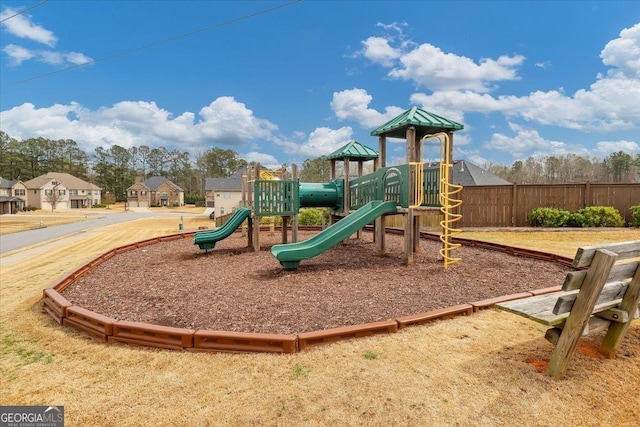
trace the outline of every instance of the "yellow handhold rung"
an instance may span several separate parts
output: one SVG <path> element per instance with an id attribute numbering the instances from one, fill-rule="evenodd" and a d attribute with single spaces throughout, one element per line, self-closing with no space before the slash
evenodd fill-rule
<path id="1" fill-rule="evenodd" d="M 416 208 L 421 206 L 424 200 L 424 164 L 421 162 L 410 162 L 409 166 L 415 168 L 414 189 L 414 193 L 413 198 L 414 204 L 410 204 L 409 208 Z"/>

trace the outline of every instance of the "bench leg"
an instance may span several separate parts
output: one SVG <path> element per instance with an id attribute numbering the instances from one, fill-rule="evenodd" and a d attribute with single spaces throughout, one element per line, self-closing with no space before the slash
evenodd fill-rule
<path id="1" fill-rule="evenodd" d="M 556 378 L 563 378 L 569 363 L 575 352 L 579 340 L 586 325 L 590 318 L 598 298 L 610 273 L 611 269 L 617 258 L 616 254 L 607 250 L 598 250 L 595 254 L 589 269 L 569 315 L 566 321 L 550 360 L 548 371 L 550 375 Z"/>
<path id="2" fill-rule="evenodd" d="M 640 301 L 640 266 L 635 273 L 620 304 L 619 309 L 629 312 L 629 321 L 624 323 L 612 322 L 602 343 L 601 349 L 601 353 L 610 358 L 614 357 L 619 348 L 629 326 Z"/>

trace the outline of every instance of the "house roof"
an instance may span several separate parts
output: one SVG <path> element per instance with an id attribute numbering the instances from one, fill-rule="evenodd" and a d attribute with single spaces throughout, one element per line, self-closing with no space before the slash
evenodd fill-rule
<path id="1" fill-rule="evenodd" d="M 53 180 L 60 182 L 65 188 L 72 190 L 101 190 L 101 188 L 95 185 L 67 173 L 50 172 L 43 175 L 41 175 L 28 181 L 24 182 L 25 186 L 30 189 L 37 188 L 41 188 L 48 183 Z"/>
<path id="2" fill-rule="evenodd" d="M 344 146 L 335 151 L 327 156 L 327 160 L 340 159 L 344 159 L 371 160 L 378 158 L 378 152 L 354 140 L 352 140 Z"/>
<path id="3" fill-rule="evenodd" d="M 242 178 L 245 173 L 246 175 L 246 168 L 241 168 L 228 177 L 222 178 L 206 178 L 205 185 L 205 191 L 242 191 Z"/>
<path id="4" fill-rule="evenodd" d="M 2 178 L 0 178 L 0 188 L 10 188 L 14 186 L 17 181 L 12 181 Z"/>
<path id="5" fill-rule="evenodd" d="M 510 185 L 511 183 L 490 172 L 485 170 L 466 160 L 461 159 L 459 160 L 454 160 L 452 168 L 452 183 L 464 186 L 495 185 Z M 431 166 L 435 166 L 439 163 L 432 163 Z"/>
<path id="6" fill-rule="evenodd" d="M 154 176 L 147 179 L 140 184 L 142 184 L 152 191 L 155 191 L 163 185 L 167 183 L 173 187 L 179 192 L 183 192 L 184 190 L 165 177 L 159 176 Z"/>
<path id="7" fill-rule="evenodd" d="M 421 138 L 425 135 L 445 131 L 452 131 L 461 130 L 465 127 L 461 124 L 421 109 L 416 107 L 413 107 L 371 132 L 371 136 L 385 136 L 404 139 L 406 136 L 406 130 L 410 127 L 416 128 L 416 137 Z"/>

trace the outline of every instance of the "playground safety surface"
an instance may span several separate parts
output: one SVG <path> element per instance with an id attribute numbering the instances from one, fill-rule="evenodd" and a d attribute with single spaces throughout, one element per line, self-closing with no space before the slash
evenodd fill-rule
<path id="1" fill-rule="evenodd" d="M 462 247 L 455 252 L 463 260 L 445 270 L 438 254 L 439 241 L 421 240 L 421 252 L 415 254 L 413 265 L 405 266 L 402 262 L 403 236 L 387 235 L 387 255 L 376 256 L 372 233 L 365 232 L 360 240 L 352 239 L 312 259 L 303 261 L 297 271 L 285 271 L 267 249 L 280 241 L 281 232 L 261 232 L 261 251 L 256 253 L 246 248 L 247 239 L 237 233 L 218 243 L 215 250 L 205 253 L 193 245 L 192 239 L 165 241 L 116 254 L 77 279 L 61 293 L 73 304 L 114 319 L 183 328 L 278 334 L 293 334 L 374 322 L 547 287 L 562 282 L 569 268 L 552 262 L 522 257 L 475 247 Z M 300 231 L 299 241 L 310 237 L 314 232 Z"/>

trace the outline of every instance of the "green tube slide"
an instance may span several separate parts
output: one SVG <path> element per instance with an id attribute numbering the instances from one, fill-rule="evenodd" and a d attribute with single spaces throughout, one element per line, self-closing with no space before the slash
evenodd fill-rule
<path id="1" fill-rule="evenodd" d="M 306 259 L 314 257 L 333 247 L 353 234 L 380 216 L 396 212 L 396 201 L 386 201 L 376 200 L 368 203 L 336 223 L 327 228 L 318 234 L 304 241 L 295 243 L 273 245 L 270 252 L 277 258 L 285 270 L 294 270 L 298 268 L 300 261 Z"/>
<path id="2" fill-rule="evenodd" d="M 194 244 L 199 245 L 200 249 L 207 251 L 214 248 L 216 243 L 217 242 L 224 239 L 232 234 L 246 219 L 250 217 L 252 211 L 248 208 L 240 207 L 242 208 L 237 209 L 228 221 L 221 227 L 215 230 L 197 232 L 194 237 Z"/>

